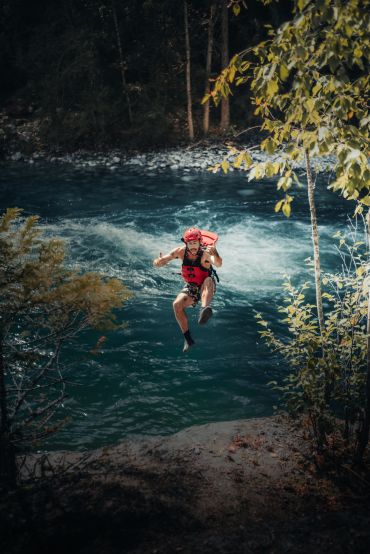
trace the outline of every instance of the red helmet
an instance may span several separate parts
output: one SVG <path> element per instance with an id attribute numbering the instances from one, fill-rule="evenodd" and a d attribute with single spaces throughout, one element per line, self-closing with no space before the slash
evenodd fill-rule
<path id="1" fill-rule="evenodd" d="M 188 243 L 186 242 L 193 241 L 197 241 L 201 242 L 202 237 L 201 232 L 198 228 L 189 228 L 184 232 L 183 237 L 183 242 Z"/>

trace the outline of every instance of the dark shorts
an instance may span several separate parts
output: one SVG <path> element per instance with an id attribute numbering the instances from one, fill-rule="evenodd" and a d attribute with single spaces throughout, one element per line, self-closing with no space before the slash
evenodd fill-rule
<path id="1" fill-rule="evenodd" d="M 202 287 L 192 283 L 186 283 L 181 292 L 184 293 L 189 296 L 193 299 L 193 306 L 195 306 L 199 301 L 201 297 L 201 291 Z M 212 275 L 212 280 L 214 284 L 214 290 L 216 293 L 216 282 Z"/>

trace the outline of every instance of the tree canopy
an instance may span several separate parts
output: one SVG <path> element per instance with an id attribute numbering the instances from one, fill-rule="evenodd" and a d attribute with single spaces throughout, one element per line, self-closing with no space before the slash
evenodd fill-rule
<path id="1" fill-rule="evenodd" d="M 269 177 L 280 174 L 277 188 L 287 192 L 299 179 L 294 167 L 308 152 L 311 157 L 331 157 L 334 165 L 335 177 L 330 184 L 332 190 L 340 190 L 347 199 L 359 199 L 363 205 L 370 205 L 369 130 L 369 62 L 370 48 L 369 25 L 369 2 L 332 0 L 308 2 L 301 0 L 295 3 L 294 18 L 280 26 L 277 30 L 269 28 L 269 38 L 255 47 L 235 55 L 217 81 L 211 93 L 217 103 L 222 96 L 230 93 L 232 84 L 249 86 L 254 94 L 255 114 L 262 118 L 261 129 L 268 135 L 261 143 L 261 149 L 271 155 L 280 148 L 286 159 L 280 162 L 253 163 L 249 153 L 232 151 L 235 166 L 239 167 L 243 164 L 249 171 L 250 178 Z M 289 217 L 292 195 L 286 194 L 285 199 L 277 203 L 276 209 L 283 207 L 284 213 Z"/>

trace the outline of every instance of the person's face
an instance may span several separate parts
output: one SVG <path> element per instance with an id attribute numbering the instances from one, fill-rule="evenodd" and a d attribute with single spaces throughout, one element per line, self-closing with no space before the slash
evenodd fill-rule
<path id="1" fill-rule="evenodd" d="M 188 242 L 187 243 L 187 247 L 189 251 L 193 254 L 196 254 L 200 246 L 200 242 L 197 240 L 193 240 Z"/>

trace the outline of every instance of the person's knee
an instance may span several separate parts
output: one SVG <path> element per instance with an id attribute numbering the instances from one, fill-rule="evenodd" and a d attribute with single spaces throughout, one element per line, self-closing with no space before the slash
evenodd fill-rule
<path id="1" fill-rule="evenodd" d="M 212 290 L 214 289 L 214 286 L 213 281 L 211 277 L 207 277 L 205 280 L 203 285 L 205 289 L 206 288 Z"/>
<path id="2" fill-rule="evenodd" d="M 175 299 L 173 303 L 173 309 L 175 313 L 178 313 L 182 311 L 183 309 L 183 303 L 182 299 Z"/>

